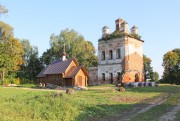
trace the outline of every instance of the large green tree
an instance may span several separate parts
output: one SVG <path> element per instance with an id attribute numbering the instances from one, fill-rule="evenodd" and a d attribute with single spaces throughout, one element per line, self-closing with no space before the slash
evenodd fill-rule
<path id="1" fill-rule="evenodd" d="M 158 82 L 159 78 L 159 74 L 157 72 L 153 72 L 153 81 Z"/>
<path id="2" fill-rule="evenodd" d="M 28 80 L 35 80 L 35 78 L 39 72 L 43 69 L 43 65 L 39 58 L 38 57 L 38 48 L 35 46 L 31 46 L 30 42 L 28 41 L 30 40 L 23 39 L 22 41 L 21 39 L 21 43 L 24 51 L 23 59 L 24 57 L 25 62 L 22 66 L 21 64 L 21 69 L 18 74 L 18 76 L 23 80 L 27 80 L 25 81 L 22 83 L 27 83 L 29 82 L 25 82 Z"/>
<path id="3" fill-rule="evenodd" d="M 23 53 L 22 45 L 21 44 L 18 39 L 14 38 L 13 32 L 13 28 L 9 25 L 1 21 L 0 22 L 0 69 L 1 77 L 4 83 L 4 77 L 5 73 L 9 72 L 13 72 L 18 70 L 20 69 L 20 65 L 24 63 L 24 61 L 22 57 Z"/>
<path id="4" fill-rule="evenodd" d="M 144 77 L 146 81 L 148 79 L 153 80 L 153 69 L 151 65 L 151 59 L 148 57 L 144 55 L 143 54 L 144 68 Z"/>
<path id="5" fill-rule="evenodd" d="M 95 48 L 91 42 L 90 41 L 86 41 L 82 35 L 81 35 L 77 32 L 72 29 L 71 30 L 67 29 L 66 29 L 62 31 L 61 32 L 59 35 L 52 34 L 50 38 L 50 49 L 43 53 L 42 59 L 43 59 L 45 64 L 47 65 L 52 62 L 52 61 L 60 58 L 63 53 L 63 44 L 65 44 L 66 51 L 68 58 L 77 58 L 79 63 L 87 68 L 91 66 L 96 66 L 97 64 L 97 60 L 98 60 L 96 55 L 95 54 Z"/>
<path id="6" fill-rule="evenodd" d="M 180 50 L 179 48 L 177 49 L 173 49 L 173 50 L 166 53 L 163 57 L 163 65 L 164 69 L 163 78 L 163 82 L 167 83 L 176 84 L 180 84 Z"/>

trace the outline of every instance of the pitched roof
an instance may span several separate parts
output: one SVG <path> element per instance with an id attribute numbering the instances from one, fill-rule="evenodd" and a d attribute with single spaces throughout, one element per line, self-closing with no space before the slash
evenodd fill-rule
<path id="1" fill-rule="evenodd" d="M 70 59 L 63 61 L 61 60 L 57 60 L 53 62 L 42 70 L 36 77 L 46 77 L 47 74 L 58 74 L 62 73 L 66 70 L 69 65 L 74 59 Z M 78 65 L 78 64 L 76 61 L 75 63 Z"/>
<path id="2" fill-rule="evenodd" d="M 36 77 L 47 77 L 45 76 L 47 75 L 43 74 L 48 67 L 48 66 L 44 68 Z"/>
<path id="3" fill-rule="evenodd" d="M 77 66 L 72 66 L 69 71 L 65 74 L 65 78 L 71 78 L 75 77 L 77 73 L 78 73 L 81 68 L 82 70 L 85 74 L 86 75 L 89 77 L 88 73 L 87 72 L 84 67 L 80 66 L 78 66 L 78 61 L 77 63 L 76 59 L 67 59 L 69 60 L 61 61 L 63 60 L 58 60 L 53 62 L 41 71 L 36 77 L 46 77 L 46 75 L 53 74 L 57 74 L 64 73 L 65 71 L 73 60 L 75 62 Z"/>
<path id="4" fill-rule="evenodd" d="M 83 66 L 78 66 L 80 67 L 76 66 L 75 66 L 71 67 L 71 68 L 67 73 L 65 76 L 65 78 L 71 78 L 75 77 L 77 73 L 78 73 L 81 68 L 82 70 L 88 78 L 89 76 L 89 74 L 88 73 Z"/>
<path id="5" fill-rule="evenodd" d="M 65 76 L 65 78 L 73 78 L 78 72 L 81 68 L 79 65 L 79 67 L 75 66 L 72 66 Z"/>
<path id="6" fill-rule="evenodd" d="M 54 62 L 50 64 L 48 68 L 45 70 L 43 74 L 59 74 L 64 72 L 72 61 L 73 61 L 73 59 L 69 59 L 64 61 L 60 60 L 54 61 Z"/>

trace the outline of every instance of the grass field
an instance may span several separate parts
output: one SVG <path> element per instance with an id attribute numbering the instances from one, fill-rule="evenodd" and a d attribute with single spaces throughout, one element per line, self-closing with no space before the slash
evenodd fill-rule
<path id="1" fill-rule="evenodd" d="M 0 87 L 0 99 L 1 103 L 0 108 L 0 120 L 7 121 L 21 121 L 25 120 L 29 121 L 33 120 L 34 121 L 42 121 L 46 120 L 53 121 L 75 121 L 99 119 L 105 119 L 106 117 L 110 117 L 118 114 L 124 111 L 132 108 L 135 103 L 144 104 L 150 101 L 155 99 L 160 96 L 170 94 L 170 96 L 166 102 L 160 105 L 156 106 L 149 110 L 143 113 L 143 117 L 138 114 L 130 120 L 137 121 L 147 121 L 147 119 L 156 120 L 158 119 L 158 117 L 164 113 L 174 105 L 178 103 L 180 96 L 180 87 L 173 85 L 162 85 L 158 87 L 136 88 L 127 88 L 125 93 L 120 92 L 116 91 L 114 85 L 104 85 L 102 86 L 97 86 L 89 87 L 89 90 L 85 91 L 75 91 L 75 94 L 69 95 L 62 92 L 61 93 L 57 92 L 36 90 L 24 90 L 20 87 L 21 88 L 8 88 Z M 176 120 L 180 119 L 178 115 Z M 153 119 L 149 115 L 153 115 Z"/>

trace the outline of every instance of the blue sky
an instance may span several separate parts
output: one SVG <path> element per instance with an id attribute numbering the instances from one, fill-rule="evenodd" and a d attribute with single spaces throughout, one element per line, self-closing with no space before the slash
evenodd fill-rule
<path id="1" fill-rule="evenodd" d="M 1 16 L 0 20 L 1 20 L 11 25 L 14 29 L 15 37 L 22 39 L 24 38 L 29 40 L 31 44 L 37 46 L 39 50 L 39 57 L 45 51 L 49 48 L 49 38 L 52 33 L 59 34 L 62 29 L 69 28 L 75 30 L 85 37 L 85 39 L 91 41 L 97 49 L 98 41 L 102 34 L 101 30 L 104 25 L 106 25 L 110 27 L 111 32 L 115 30 L 115 20 L 120 17 L 127 21 L 130 29 L 135 24 L 139 29 L 139 33 L 144 41 L 145 41 L 143 46 L 144 50 L 144 54 L 152 59 L 152 64 L 154 71 L 157 71 L 161 76 L 163 72 L 162 63 L 163 56 L 166 52 L 176 48 L 180 48 L 180 37 L 179 39 L 180 31 L 180 0 L 174 0 L 171 1 L 167 0 L 151 0 L 147 1 L 141 0 L 91 0 L 87 1 L 83 0 L 41 0 L 0 0 L 0 4 L 4 6 L 9 10 L 8 15 L 4 16 Z"/>

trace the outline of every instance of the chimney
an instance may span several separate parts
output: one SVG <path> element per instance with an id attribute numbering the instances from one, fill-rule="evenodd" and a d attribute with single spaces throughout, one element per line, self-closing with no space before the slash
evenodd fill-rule
<path id="1" fill-rule="evenodd" d="M 65 61 L 66 60 L 66 56 L 65 47 L 65 42 L 64 45 L 63 52 L 62 61 Z"/>
<path id="2" fill-rule="evenodd" d="M 114 31 L 120 31 L 121 29 L 121 25 L 124 21 L 124 20 L 120 18 L 115 21 L 116 26 L 116 30 Z"/>
<path id="3" fill-rule="evenodd" d="M 105 26 L 102 28 L 102 37 L 105 37 L 110 34 L 110 31 L 109 27 Z"/>

